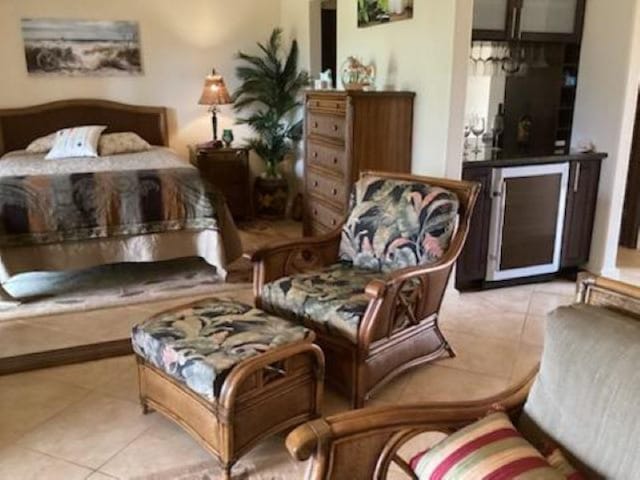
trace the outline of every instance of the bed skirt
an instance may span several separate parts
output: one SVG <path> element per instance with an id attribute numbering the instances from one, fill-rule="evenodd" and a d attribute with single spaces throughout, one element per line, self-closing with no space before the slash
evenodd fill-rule
<path id="1" fill-rule="evenodd" d="M 178 231 L 71 242 L 4 248 L 0 250 L 0 282 L 4 283 L 17 274 L 38 271 L 59 271 L 84 269 L 107 264 L 131 262 L 154 262 L 189 257 L 200 257 L 216 268 L 222 279 L 226 278 L 228 264 L 239 257 L 242 253 L 241 241 L 229 211 L 225 207 L 225 214 L 220 216 L 220 231 L 209 230 L 197 231 Z M 10 294 L 0 287 L 0 300 L 13 300 Z"/>

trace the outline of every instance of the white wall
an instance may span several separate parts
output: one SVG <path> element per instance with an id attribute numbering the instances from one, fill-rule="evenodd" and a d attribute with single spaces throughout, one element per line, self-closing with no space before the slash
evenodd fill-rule
<path id="1" fill-rule="evenodd" d="M 447 150 L 445 161 L 445 175 L 450 178 L 462 178 L 462 161 L 464 150 L 463 132 L 465 121 L 468 71 L 473 18 L 473 0 L 455 0 L 456 9 L 455 14 L 453 36 L 452 80 L 451 80 Z"/>
<path id="2" fill-rule="evenodd" d="M 634 121 L 640 74 L 640 17 L 639 0 L 588 0 L 574 122 L 573 146 L 582 140 L 592 140 L 598 150 L 609 153 L 609 158 L 604 160 L 600 186 L 592 250 L 589 269 L 601 273 L 613 272 L 615 267 Z"/>
<path id="3" fill-rule="evenodd" d="M 454 176 L 459 175 L 462 156 L 462 136 L 464 117 L 464 101 L 466 93 L 466 69 L 471 30 L 472 0 L 414 0 L 414 19 L 366 28 L 357 28 L 357 0 L 339 0 L 337 5 L 338 25 L 338 66 L 350 55 L 355 55 L 366 63 L 375 62 L 378 74 L 377 85 L 379 89 L 411 90 L 417 93 L 415 106 L 413 156 L 413 173 L 443 176 L 448 173 Z"/>
<path id="4" fill-rule="evenodd" d="M 311 76 L 317 76 L 321 68 L 321 8 L 322 0 L 281 0 L 281 20 L 280 24 L 283 29 L 286 39 L 290 40 L 297 39 L 300 49 L 300 67 L 310 72 Z"/>
<path id="5" fill-rule="evenodd" d="M 181 154 L 186 155 L 186 144 L 209 140 L 211 136 L 210 118 L 205 107 L 197 105 L 204 78 L 214 65 L 223 74 L 232 90 L 237 84 L 234 75 L 235 64 L 234 55 L 239 49 L 254 50 L 256 41 L 267 39 L 272 29 L 280 23 L 280 0 L 234 0 L 231 6 L 229 0 L 110 0 L 0 0 L 0 63 L 3 67 L 0 77 L 0 108 L 24 106 L 59 99 L 93 97 L 144 105 L 161 105 L 171 108 L 171 143 Z M 131 20 L 139 22 L 144 73 L 141 77 L 28 77 L 26 70 L 20 27 L 21 17 Z M 244 131 L 233 124 L 233 115 L 230 107 L 222 107 L 218 129 L 233 127 L 237 137 L 242 137 Z"/>

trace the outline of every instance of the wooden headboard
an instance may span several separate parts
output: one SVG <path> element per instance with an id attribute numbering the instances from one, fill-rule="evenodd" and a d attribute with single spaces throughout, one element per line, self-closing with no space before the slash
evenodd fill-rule
<path id="1" fill-rule="evenodd" d="M 168 141 L 166 108 L 129 105 L 111 101 L 92 99 L 72 99 L 15 109 L 0 109 L 0 156 L 9 151 L 24 149 L 32 140 L 64 128 L 85 125 L 105 125 L 109 128 L 104 132 L 118 132 L 131 131 L 136 133 L 153 145 L 168 146 Z"/>

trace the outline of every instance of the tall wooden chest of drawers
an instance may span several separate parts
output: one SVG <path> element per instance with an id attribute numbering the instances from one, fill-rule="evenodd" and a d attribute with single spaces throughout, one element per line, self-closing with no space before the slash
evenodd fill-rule
<path id="1" fill-rule="evenodd" d="M 307 91 L 305 101 L 305 183 L 304 234 L 309 236 L 327 233 L 339 226 L 346 215 L 351 187 L 361 171 L 370 170 L 406 173 L 411 171 L 411 163 L 414 92 L 375 92 Z"/>

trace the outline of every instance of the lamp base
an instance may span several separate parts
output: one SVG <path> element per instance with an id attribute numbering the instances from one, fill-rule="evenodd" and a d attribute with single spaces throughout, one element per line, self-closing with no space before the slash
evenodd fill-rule
<path id="1" fill-rule="evenodd" d="M 211 114 L 213 138 L 213 142 L 217 142 L 218 140 L 217 130 L 218 125 L 217 118 L 217 109 L 215 105 L 211 107 Z"/>

